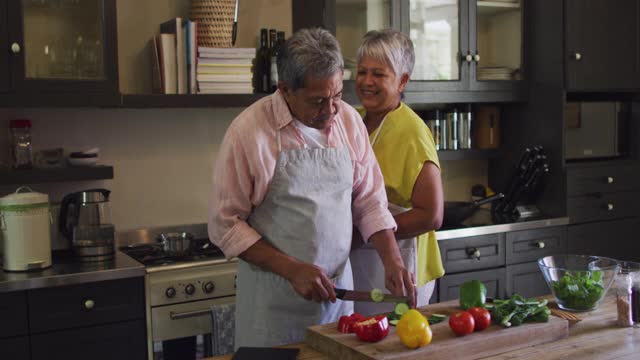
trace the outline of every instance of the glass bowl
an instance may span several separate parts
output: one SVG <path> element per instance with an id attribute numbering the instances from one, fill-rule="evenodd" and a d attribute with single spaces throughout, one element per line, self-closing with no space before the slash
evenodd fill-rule
<path id="1" fill-rule="evenodd" d="M 557 255 L 542 258 L 538 260 L 538 265 L 559 307 L 571 311 L 588 311 L 597 309 L 613 281 L 620 268 L 619 262 L 611 258 L 583 255 Z"/>

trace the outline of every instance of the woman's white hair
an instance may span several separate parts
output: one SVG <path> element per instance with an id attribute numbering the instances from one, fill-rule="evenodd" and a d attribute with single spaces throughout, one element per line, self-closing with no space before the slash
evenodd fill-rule
<path id="1" fill-rule="evenodd" d="M 398 77 L 404 74 L 411 75 L 415 61 L 415 55 L 413 43 L 407 35 L 397 30 L 388 28 L 381 30 L 373 30 L 366 33 L 357 54 L 357 60 L 359 63 L 364 56 L 369 57 L 381 62 L 387 63 Z"/>

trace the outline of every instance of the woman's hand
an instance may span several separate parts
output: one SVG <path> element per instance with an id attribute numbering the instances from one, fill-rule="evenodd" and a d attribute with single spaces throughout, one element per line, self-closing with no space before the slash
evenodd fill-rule
<path id="1" fill-rule="evenodd" d="M 417 296 L 417 289 L 415 275 L 414 273 L 410 272 L 403 266 L 396 266 L 389 268 L 385 267 L 385 286 L 393 295 L 406 296 L 409 298 L 409 306 L 415 309 Z"/>

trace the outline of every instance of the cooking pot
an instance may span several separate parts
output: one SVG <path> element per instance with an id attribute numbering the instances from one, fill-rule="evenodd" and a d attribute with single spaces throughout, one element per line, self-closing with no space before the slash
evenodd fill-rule
<path id="1" fill-rule="evenodd" d="M 455 201 L 445 201 L 443 222 L 442 227 L 458 225 L 471 216 L 481 205 L 493 202 L 500 199 L 504 198 L 504 193 L 497 193 L 495 195 L 471 202 Z"/>

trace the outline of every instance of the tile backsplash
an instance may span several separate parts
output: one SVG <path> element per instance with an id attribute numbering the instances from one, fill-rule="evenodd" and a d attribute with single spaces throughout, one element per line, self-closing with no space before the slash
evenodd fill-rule
<path id="1" fill-rule="evenodd" d="M 0 149 L 0 164 L 9 164 L 8 123 L 10 119 L 27 118 L 32 120 L 32 139 L 34 151 L 51 148 L 62 147 L 66 153 L 100 147 L 100 164 L 114 166 L 114 179 L 101 181 L 37 184 L 29 185 L 35 190 L 49 194 L 52 202 L 60 201 L 65 194 L 90 188 L 103 187 L 112 191 L 111 198 L 112 217 L 117 229 L 121 230 L 152 226 L 198 223 L 207 222 L 207 202 L 214 160 L 227 127 L 242 108 L 215 109 L 0 109 Z M 487 161 L 442 161 L 442 172 L 445 200 L 469 200 L 471 186 L 477 183 L 486 184 L 487 174 Z M 0 186 L 0 196 L 15 190 L 16 186 Z"/>

